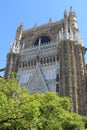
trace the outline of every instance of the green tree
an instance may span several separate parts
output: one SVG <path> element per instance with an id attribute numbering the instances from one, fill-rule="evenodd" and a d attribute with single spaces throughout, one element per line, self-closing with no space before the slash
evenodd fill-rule
<path id="1" fill-rule="evenodd" d="M 12 74 L 10 79 L 6 81 L 5 79 L 1 78 L 0 79 L 0 130 L 83 130 L 84 128 L 84 124 L 81 116 L 75 113 L 71 113 L 70 110 L 70 102 L 69 98 L 65 97 L 58 97 L 56 93 L 51 92 L 47 92 L 44 94 L 35 93 L 30 95 L 28 89 L 25 88 L 20 86 L 17 80 L 14 76 Z"/>
<path id="2" fill-rule="evenodd" d="M 57 93 L 50 92 L 46 92 L 48 93 L 42 95 L 42 97 L 40 101 L 41 103 L 40 110 L 40 114 L 39 118 L 42 125 L 41 126 L 40 128 L 39 126 L 39 130 L 83 130 L 81 129 L 85 126 L 84 125 L 82 121 L 82 117 L 79 115 L 78 114 L 69 112 L 70 108 L 70 102 L 68 98 L 66 97 L 62 98 L 64 97 L 59 97 L 55 94 Z M 32 95 L 35 96 L 35 100 L 39 99 L 38 97 L 39 95 L 37 94 Z"/>
<path id="3" fill-rule="evenodd" d="M 87 128 L 87 116 L 83 116 L 83 121 L 85 125 L 86 130 Z"/>

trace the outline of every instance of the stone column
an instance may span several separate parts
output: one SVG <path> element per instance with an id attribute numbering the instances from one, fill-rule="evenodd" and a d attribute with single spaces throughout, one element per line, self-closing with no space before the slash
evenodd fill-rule
<path id="1" fill-rule="evenodd" d="M 66 47 L 67 51 L 67 55 L 66 53 L 67 58 L 66 71 L 65 75 L 66 77 L 66 88 L 68 85 L 69 91 L 69 95 L 71 103 L 71 111 L 74 111 L 74 107 L 73 96 L 73 92 L 72 79 L 72 74 L 71 61 L 72 60 L 71 57 L 71 46 L 70 48 L 71 41 L 67 41 L 67 45 L 66 43 L 67 47 L 66 45 L 67 49 Z M 67 85 L 67 83 L 68 83 L 68 84 Z M 68 90 L 67 89 L 67 91 L 68 91 Z"/>
<path id="2" fill-rule="evenodd" d="M 79 87 L 78 90 L 79 104 L 79 113 L 83 115 L 84 115 L 87 110 L 86 109 L 86 97 L 85 90 L 86 86 L 85 73 L 84 64 L 84 60 L 82 51 L 82 47 L 80 46 L 78 46 L 78 59 L 77 64 L 79 64 L 78 67 L 79 75 L 81 76 L 78 76 Z"/>
<path id="3" fill-rule="evenodd" d="M 73 98 L 74 110 L 77 114 L 78 112 L 78 95 L 77 90 L 78 92 L 77 78 L 77 74 L 76 63 L 75 50 L 75 43 L 71 43 L 71 60 L 72 74 L 72 79 L 73 93 Z"/>
<path id="4" fill-rule="evenodd" d="M 18 71 L 18 67 L 20 55 L 18 54 L 12 53 L 8 53 L 7 57 L 7 61 L 5 73 L 5 77 L 7 80 L 10 76 L 10 73 L 11 71 L 16 72 Z"/>
<path id="5" fill-rule="evenodd" d="M 60 50 L 59 48 L 60 52 L 59 50 L 60 64 L 60 94 L 63 96 L 69 96 L 71 101 L 71 111 L 73 111 L 73 100 L 72 85 L 72 74 L 71 70 L 72 72 L 71 67 L 71 53 L 69 43 L 70 45 L 70 41 L 66 40 L 68 41 L 64 41 L 60 43 L 61 45 L 60 46 Z"/>
<path id="6" fill-rule="evenodd" d="M 63 96 L 69 96 L 71 101 L 71 111 L 77 112 L 78 114 L 78 99 L 80 102 L 82 97 L 79 97 L 78 94 L 78 87 L 80 91 L 79 85 L 81 85 L 81 80 L 83 80 L 77 77 L 81 77 L 81 75 L 79 71 L 79 69 L 83 71 L 83 68 L 80 67 L 78 70 L 78 65 L 80 61 L 81 60 L 81 63 L 79 64 L 82 64 L 82 60 L 80 59 L 76 58 L 79 57 L 79 53 L 77 56 L 77 52 L 75 52 L 76 44 L 74 42 L 68 40 L 64 41 L 63 41 L 59 44 L 61 44 L 59 48 L 60 65 L 60 94 Z M 79 79 L 79 84 L 78 82 Z M 84 80 L 84 77 L 83 78 Z"/>

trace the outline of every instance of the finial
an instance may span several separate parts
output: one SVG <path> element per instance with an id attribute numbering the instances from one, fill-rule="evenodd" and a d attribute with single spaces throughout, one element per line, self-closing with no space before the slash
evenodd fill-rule
<path id="1" fill-rule="evenodd" d="M 21 25 L 18 26 L 18 30 L 21 29 L 22 31 L 23 26 L 23 22 L 19 24 Z"/>
<path id="2" fill-rule="evenodd" d="M 23 22 L 21 22 L 20 26 L 23 27 Z"/>
<path id="3" fill-rule="evenodd" d="M 49 23 L 52 23 L 52 18 L 50 16 L 49 21 Z"/>
<path id="4" fill-rule="evenodd" d="M 35 22 L 34 27 L 37 27 L 37 22 Z"/>
<path id="5" fill-rule="evenodd" d="M 75 13 L 73 8 L 72 7 L 71 5 L 69 15 L 75 15 L 76 17 L 76 13 Z"/>
<path id="6" fill-rule="evenodd" d="M 72 5 L 70 8 L 70 12 L 74 12 L 73 7 L 72 9 Z"/>
<path id="7" fill-rule="evenodd" d="M 67 12 L 68 11 L 64 10 L 64 17 L 66 20 L 67 16 Z"/>

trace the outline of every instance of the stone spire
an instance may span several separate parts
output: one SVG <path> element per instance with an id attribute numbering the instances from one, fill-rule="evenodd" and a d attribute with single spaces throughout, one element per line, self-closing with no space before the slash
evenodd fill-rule
<path id="1" fill-rule="evenodd" d="M 16 33 L 15 40 L 21 40 L 22 35 L 23 23 L 21 23 L 18 27 Z"/>
<path id="2" fill-rule="evenodd" d="M 78 32 L 78 27 L 76 14 L 71 6 L 70 10 L 69 15 L 68 21 L 69 19 L 69 26 L 72 30 L 74 33 Z"/>
<path id="3" fill-rule="evenodd" d="M 64 10 L 64 19 L 67 19 L 67 12 L 68 11 Z"/>
<path id="4" fill-rule="evenodd" d="M 52 23 L 52 18 L 50 16 L 49 21 L 49 23 Z"/>
<path id="5" fill-rule="evenodd" d="M 21 23 L 18 27 L 16 33 L 15 39 L 13 43 L 13 45 L 11 45 L 10 50 L 10 52 L 17 53 L 19 53 L 20 47 L 20 42 L 22 35 L 23 29 L 22 31 L 23 27 L 23 23 Z"/>
<path id="6" fill-rule="evenodd" d="M 35 29 L 37 26 L 37 22 L 35 22 L 34 27 Z"/>

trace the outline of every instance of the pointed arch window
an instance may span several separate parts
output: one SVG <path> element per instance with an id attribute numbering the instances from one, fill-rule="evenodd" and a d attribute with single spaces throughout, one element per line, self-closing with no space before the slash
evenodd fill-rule
<path id="1" fill-rule="evenodd" d="M 39 45 L 39 41 L 41 45 L 42 45 L 46 43 L 49 43 L 50 42 L 50 38 L 47 36 L 43 36 L 39 37 L 35 42 L 34 45 Z"/>

